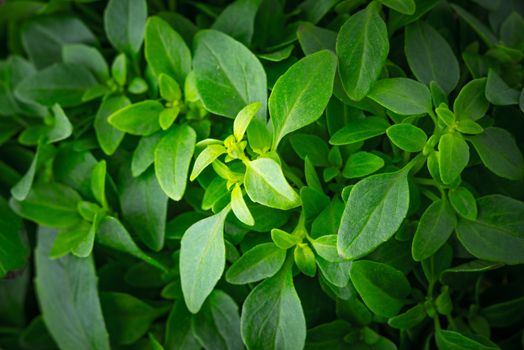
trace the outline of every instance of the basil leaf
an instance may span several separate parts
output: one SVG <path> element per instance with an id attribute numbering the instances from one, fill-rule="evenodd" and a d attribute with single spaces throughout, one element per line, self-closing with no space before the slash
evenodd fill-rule
<path id="1" fill-rule="evenodd" d="M 166 22 L 158 17 L 150 17 L 147 21 L 145 31 L 145 55 L 148 65 L 154 74 L 158 77 L 162 73 L 174 78 L 182 87 L 186 77 L 191 69 L 191 54 L 189 49 L 180 35 Z"/>
<path id="2" fill-rule="evenodd" d="M 196 133 L 189 125 L 173 126 L 162 138 L 155 148 L 155 173 L 162 190 L 172 199 L 176 201 L 180 200 L 184 194 L 188 177 L 189 167 L 193 154 L 196 141 Z"/>
<path id="3" fill-rule="evenodd" d="M 385 165 L 384 160 L 380 157 L 374 154 L 367 152 L 358 152 L 351 155 L 348 159 L 343 170 L 343 176 L 347 178 L 357 178 L 366 176 L 372 174 L 380 169 Z"/>
<path id="4" fill-rule="evenodd" d="M 241 332 L 243 341 L 249 349 L 300 349 L 304 347 L 306 335 L 306 325 L 301 302 L 295 290 L 291 270 L 292 262 L 289 258 L 277 274 L 256 286 L 248 296 L 244 303 L 241 318 Z M 255 320 L 266 320 L 260 323 Z"/>
<path id="5" fill-rule="evenodd" d="M 425 132 L 421 129 L 411 124 L 401 123 L 389 127 L 386 131 L 389 138 L 396 146 L 405 151 L 410 152 L 417 152 L 422 151 L 425 145 L 427 140 L 427 136 Z"/>
<path id="6" fill-rule="evenodd" d="M 484 130 L 484 133 L 468 138 L 478 153 L 484 165 L 496 175 L 512 180 L 516 180 L 521 179 L 524 175 L 524 160 L 522 154 L 517 145 L 512 135 L 507 131 L 503 129 L 495 127 L 489 127 Z"/>
<path id="7" fill-rule="evenodd" d="M 93 75 L 84 67 L 77 65 L 62 63 L 57 63 L 42 70 L 33 75 L 26 78 L 18 85 L 15 91 L 16 96 L 23 101 L 28 103 L 32 103 L 36 102 L 43 105 L 51 107 L 56 104 L 66 107 L 78 106 L 82 101 L 83 96 L 86 91 L 96 85 L 96 81 Z"/>
<path id="8" fill-rule="evenodd" d="M 300 197 L 289 184 L 286 179 L 279 164 L 269 158 L 260 158 L 249 162 L 246 167 L 246 171 L 244 181 L 245 188 L 250 199 L 254 202 L 277 209 L 288 210 L 300 206 Z"/>
<path id="9" fill-rule="evenodd" d="M 164 135 L 165 134 L 159 131 L 147 136 L 141 137 L 135 150 L 133 154 L 131 165 L 131 170 L 133 177 L 139 176 L 147 170 L 154 162 L 155 150 L 158 144 Z"/>
<path id="10" fill-rule="evenodd" d="M 103 100 L 96 114 L 94 125 L 97 138 L 101 148 L 105 154 L 110 155 L 114 153 L 123 139 L 125 134 L 108 123 L 108 117 L 117 111 L 129 105 L 130 101 L 124 96 L 112 96 L 114 97 L 109 97 Z"/>
<path id="11" fill-rule="evenodd" d="M 97 241 L 101 244 L 116 250 L 124 252 L 136 257 L 153 266 L 158 268 L 163 271 L 166 271 L 166 267 L 156 260 L 145 253 L 138 247 L 129 233 L 119 220 L 110 216 L 106 216 L 100 223 L 97 232 Z"/>
<path id="12" fill-rule="evenodd" d="M 237 218 L 243 223 L 247 225 L 252 226 L 255 224 L 254 219 L 248 208 L 246 203 L 244 200 L 242 191 L 240 185 L 236 184 L 231 193 L 231 204 L 232 210 Z"/>
<path id="13" fill-rule="evenodd" d="M 201 308 L 204 302 L 215 286 L 222 275 L 225 265 L 225 247 L 223 233 L 225 219 L 230 209 L 226 207 L 221 212 L 197 222 L 187 229 L 182 238 L 180 256 L 180 272 L 182 289 L 185 301 L 188 308 L 192 313 L 197 313 Z"/>
<path id="14" fill-rule="evenodd" d="M 444 184 L 451 184 L 462 172 L 469 162 L 469 148 L 466 142 L 459 134 L 453 133 L 449 133 L 442 136 L 440 139 L 438 147 L 439 151 L 439 166 L 440 176 Z"/>
<path id="15" fill-rule="evenodd" d="M 382 118 L 376 117 L 368 117 L 360 119 L 350 122 L 332 136 L 329 142 L 333 145 L 343 145 L 356 143 L 362 141 L 384 134 L 389 126 L 388 122 Z"/>
<path id="16" fill-rule="evenodd" d="M 0 196 L 0 245 L 3 249 L 0 249 L 0 278 L 3 278 L 8 272 L 22 267 L 26 264 L 29 254 L 29 250 L 26 243 L 22 239 L 21 231 L 22 229 L 22 222 L 20 218 L 14 214 L 12 210 L 8 207 L 8 203 L 4 198 Z"/>
<path id="17" fill-rule="evenodd" d="M 376 81 L 369 92 L 368 97 L 391 111 L 401 115 L 414 115 L 427 113 L 431 111 L 432 107 L 431 95 L 429 89 L 423 84 L 407 78 L 392 78 Z"/>
<path id="18" fill-rule="evenodd" d="M 432 203 L 424 212 L 418 224 L 412 243 L 412 253 L 414 261 L 421 261 L 430 257 L 436 253 L 446 242 L 452 234 L 457 222 L 456 216 L 453 212 L 447 199 L 443 198 Z"/>
<path id="19" fill-rule="evenodd" d="M 266 243 L 262 244 L 259 244 L 242 255 L 228 270 L 225 277 L 228 282 L 234 284 L 245 284 L 259 281 L 271 277 L 278 272 L 284 263 L 286 255 L 286 251 L 277 247 L 272 243 Z"/>
<path id="20" fill-rule="evenodd" d="M 57 260 L 52 260 L 48 257 L 53 240 L 57 234 L 51 229 L 39 228 L 38 233 L 38 242 L 35 255 L 36 269 L 36 278 L 35 283 L 37 295 L 45 323 L 54 339 L 61 348 L 90 349 L 110 349 L 109 339 L 100 305 L 97 288 L 97 279 L 92 258 L 78 258 L 70 255 Z"/>
<path id="21" fill-rule="evenodd" d="M 27 197 L 22 201 L 11 199 L 9 204 L 15 213 L 22 217 L 33 221 L 41 225 L 50 227 L 65 228 L 72 226 L 78 223 L 81 219 L 77 211 L 77 204 L 81 199 L 77 192 L 67 186 L 57 183 L 41 183 L 33 186 Z"/>
<path id="22" fill-rule="evenodd" d="M 419 81 L 427 85 L 432 81 L 437 82 L 442 89 L 447 93 L 451 92 L 457 84 L 460 76 L 459 64 L 451 48 L 445 39 L 432 27 L 424 21 L 418 21 L 406 27 L 405 32 L 405 52 L 410 68 Z"/>
<path id="23" fill-rule="evenodd" d="M 492 343 L 488 341 L 484 342 L 479 342 L 460 333 L 455 331 L 447 330 L 440 330 L 436 332 L 436 341 L 439 348 L 445 350 L 453 350 L 457 349 L 471 350 L 475 349 L 482 350 L 496 350 L 500 348 Z"/>
<path id="24" fill-rule="evenodd" d="M 413 15 L 415 12 L 416 8 L 415 1 L 413 0 L 382 0 L 382 3 L 386 6 L 396 11 L 406 15 Z"/>
<path id="25" fill-rule="evenodd" d="M 265 116 L 267 95 L 266 74 L 262 66 L 254 54 L 241 44 L 227 35 L 214 30 L 205 30 L 198 33 L 195 37 L 194 66 L 196 85 L 203 103 L 207 110 L 213 113 L 231 118 L 234 118 L 243 107 L 253 102 L 260 102 L 262 106 L 257 115 L 261 118 Z M 242 70 L 237 69 L 241 66 Z"/>
<path id="26" fill-rule="evenodd" d="M 337 33 L 333 31 L 320 27 L 315 26 L 312 24 L 306 22 L 300 24 L 297 30 L 297 34 L 298 40 L 304 54 L 309 55 L 316 52 L 324 49 L 328 49 L 333 52 L 335 52 Z"/>
<path id="27" fill-rule="evenodd" d="M 110 77 L 109 74 L 109 68 L 102 54 L 95 48 L 82 44 L 69 44 L 62 47 L 62 56 L 64 63 L 76 64 L 88 68 L 96 77 L 100 83 L 104 83 L 108 81 Z"/>
<path id="28" fill-rule="evenodd" d="M 454 110 L 457 120 L 464 120 L 466 119 L 477 120 L 483 117 L 489 108 L 489 103 L 485 96 L 486 78 L 476 79 L 469 82 L 462 88 L 453 105 Z"/>
<path id="29" fill-rule="evenodd" d="M 215 290 L 209 296 L 202 306 L 201 311 L 192 318 L 192 328 L 194 336 L 204 348 L 223 349 L 243 349 L 240 333 L 240 320 L 238 307 L 233 299 L 225 293 L 219 290 Z"/>
<path id="30" fill-rule="evenodd" d="M 366 255 L 395 234 L 407 213 L 409 205 L 409 191 L 407 177 L 409 171 L 403 170 L 398 172 L 371 176 L 357 183 L 352 189 L 343 214 L 338 232 L 338 253 L 348 259 L 355 259 Z"/>
<path id="31" fill-rule="evenodd" d="M 160 113 L 165 109 L 159 101 L 147 100 L 141 102 L 135 103 L 118 110 L 108 117 L 108 121 L 112 126 L 121 131 L 134 135 L 138 135 L 147 136 L 152 134 L 160 129 L 159 118 Z"/>
<path id="32" fill-rule="evenodd" d="M 363 99 L 369 92 L 373 83 L 379 76 L 382 69 L 385 64 L 389 49 L 388 35 L 386 25 L 380 16 L 378 12 L 377 6 L 371 5 L 365 9 L 358 12 L 350 17 L 341 28 L 337 37 L 336 48 L 337 55 L 340 63 L 339 71 L 343 87 L 347 94 L 352 100 L 359 101 Z"/>
<path id="33" fill-rule="evenodd" d="M 261 1 L 259 0 L 237 0 L 226 7 L 216 19 L 211 28 L 227 34 L 239 41 L 248 46 L 251 42 L 254 31 L 255 18 Z"/>
<path id="34" fill-rule="evenodd" d="M 124 0 L 110 0 L 107 5 L 104 14 L 104 28 L 108 38 L 112 45 L 120 51 L 125 53 L 131 57 L 137 55 L 144 38 L 144 31 L 147 15 L 147 4 L 145 0 L 128 1 Z"/>
<path id="35" fill-rule="evenodd" d="M 361 260 L 353 262 L 350 271 L 351 280 L 364 302 L 375 314 L 387 317 L 393 317 L 398 313 L 405 303 L 405 299 L 411 291 L 409 282 L 406 278 L 403 273 L 388 265 L 372 261 Z"/>
<path id="36" fill-rule="evenodd" d="M 269 109 L 273 126 L 273 149 L 276 149 L 282 138 L 286 135 L 316 121 L 321 115 L 328 103 L 331 96 L 334 77 L 336 70 L 336 58 L 330 51 L 324 50 L 305 57 L 294 64 L 276 82 L 269 99 Z"/>
<path id="37" fill-rule="evenodd" d="M 105 320 L 107 321 L 107 326 L 112 342 L 121 345 L 132 344 L 142 337 L 148 330 L 155 319 L 162 315 L 167 311 L 165 307 L 153 307 L 129 294 L 117 292 L 105 292 L 100 294 L 100 299 Z"/>
<path id="38" fill-rule="evenodd" d="M 484 260 L 504 263 L 509 264 L 522 264 L 524 260 L 521 253 L 524 246 L 524 203 L 511 198 L 500 195 L 490 195 L 478 199 L 479 214 L 475 221 L 464 220 L 460 220 L 456 229 L 458 238 L 464 247 L 473 255 Z"/>
<path id="39" fill-rule="evenodd" d="M 165 345 L 166 349 L 197 350 L 201 349 L 201 346 L 195 338 L 191 329 L 191 321 L 193 316 L 186 307 L 183 300 L 177 300 L 168 318 L 166 326 L 166 336 Z"/>
<path id="40" fill-rule="evenodd" d="M 164 244 L 164 238 L 165 224 L 167 212 L 167 204 L 168 198 L 159 185 L 154 173 L 151 169 L 138 177 L 133 178 L 129 170 L 129 163 L 125 163 L 120 170 L 118 182 L 118 190 L 122 212 L 122 219 L 138 236 L 143 243 L 151 249 L 156 251 L 160 251 Z"/>
<path id="41" fill-rule="evenodd" d="M 472 193 L 467 189 L 463 187 L 459 187 L 451 190 L 448 193 L 450 203 L 454 210 L 461 216 L 466 219 L 475 221 L 478 213 L 476 200 Z"/>
<path id="42" fill-rule="evenodd" d="M 30 20 L 22 27 L 21 34 L 22 44 L 31 61 L 35 64 L 37 68 L 41 69 L 61 61 L 62 47 L 67 44 L 71 44 L 75 43 L 82 44 L 92 44 L 96 43 L 96 39 L 91 31 L 82 21 L 77 18 L 66 16 L 41 16 Z"/>
<path id="43" fill-rule="evenodd" d="M 488 72 L 488 78 L 487 76 L 485 95 L 487 100 L 491 103 L 495 105 L 507 105 L 518 104 L 519 98 L 519 93 L 517 90 L 510 88 L 494 70 L 490 69 Z"/>

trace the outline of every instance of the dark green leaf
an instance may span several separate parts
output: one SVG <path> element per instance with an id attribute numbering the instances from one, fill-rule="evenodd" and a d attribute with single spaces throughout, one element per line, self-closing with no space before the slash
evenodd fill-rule
<path id="1" fill-rule="evenodd" d="M 110 0 L 108 3 L 104 13 L 104 28 L 108 38 L 112 45 L 120 51 L 125 53 L 131 57 L 137 55 L 144 38 L 144 30 L 146 22 L 147 12 L 147 4 L 145 0 L 135 0 L 131 1 L 123 0 Z"/>
<path id="2" fill-rule="evenodd" d="M 341 28 L 337 37 L 336 50 L 340 66 L 339 68 L 340 76 L 344 89 L 350 98 L 357 101 L 361 100 L 368 94 L 374 81 L 378 78 L 385 63 L 389 50 L 388 35 L 386 25 L 382 19 L 378 12 L 378 8 L 372 4 L 365 9 L 358 12 L 350 17 Z"/>
<path id="3" fill-rule="evenodd" d="M 407 177 L 409 171 L 403 170 L 398 172 L 371 176 L 361 181 L 354 186 L 350 194 L 341 222 L 338 232 L 339 237 L 338 244 L 339 254 L 350 259 L 354 259 L 364 256 L 389 239 L 393 236 L 406 216 L 409 205 L 409 191 Z"/>
<path id="4" fill-rule="evenodd" d="M 427 113 L 431 111 L 432 107 L 431 95 L 429 89 L 424 85 L 411 79 L 403 78 L 392 78 L 376 81 L 369 92 L 368 97 L 391 111 L 401 115 L 414 115 Z"/>
<path id="5" fill-rule="evenodd" d="M 38 242 L 36 252 L 36 278 L 35 282 L 37 294 L 44 320 L 53 338 L 62 349 L 110 349 L 108 333 L 107 333 L 98 295 L 95 268 L 92 258 L 78 258 L 70 255 L 57 260 L 52 260 L 48 257 L 53 240 L 56 235 L 53 230 L 40 228 L 38 234 Z"/>

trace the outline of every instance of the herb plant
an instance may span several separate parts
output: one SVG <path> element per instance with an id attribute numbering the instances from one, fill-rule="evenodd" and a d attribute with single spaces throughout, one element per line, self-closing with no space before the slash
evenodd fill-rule
<path id="1" fill-rule="evenodd" d="M 522 349 L 524 345 L 524 70 L 524 2 L 517 0 L 218 0 L 203 2 L 184 0 L 34 1 L 0 0 L 0 323 L 0 349 L 287 349 L 479 349 Z"/>

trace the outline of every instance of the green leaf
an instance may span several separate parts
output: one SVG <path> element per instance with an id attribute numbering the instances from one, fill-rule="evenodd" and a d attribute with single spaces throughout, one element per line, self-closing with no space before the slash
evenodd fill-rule
<path id="1" fill-rule="evenodd" d="M 477 199 L 479 211 L 476 221 L 460 220 L 456 229 L 458 238 L 464 247 L 474 256 L 484 260 L 510 264 L 522 264 L 524 260 L 522 253 L 524 246 L 524 203 L 514 199 L 500 195 L 491 195 Z"/>
<path id="2" fill-rule="evenodd" d="M 26 264 L 29 254 L 29 250 L 26 243 L 22 239 L 21 231 L 22 229 L 22 220 L 9 208 L 8 204 L 4 198 L 0 196 L 0 245 L 3 249 L 0 249 L 0 278 L 2 278 L 10 271 L 21 268 Z"/>
<path id="3" fill-rule="evenodd" d="M 282 230 L 275 228 L 274 227 L 271 231 L 271 237 L 276 246 L 284 250 L 288 249 L 294 246 L 303 240 L 298 236 L 290 234 Z"/>
<path id="4" fill-rule="evenodd" d="M 183 39 L 167 22 L 158 17 L 148 17 L 145 29 L 145 50 L 144 48 L 145 57 L 149 67 L 157 77 L 161 74 L 165 74 L 173 78 L 183 87 L 186 77 L 191 69 L 192 64 L 190 51 Z"/>
<path id="5" fill-rule="evenodd" d="M 41 183 L 34 185 L 26 198 L 22 201 L 18 201 L 13 198 L 10 201 L 11 208 L 20 216 L 33 221 L 41 225 L 50 227 L 65 228 L 72 226 L 78 223 L 81 218 L 77 212 L 77 204 L 81 199 L 77 192 L 67 186 L 55 182 L 51 183 Z"/>
<path id="6" fill-rule="evenodd" d="M 69 349 L 110 349 L 109 339 L 100 305 L 97 288 L 97 280 L 93 258 L 79 258 L 69 255 L 58 260 L 52 260 L 48 258 L 52 243 L 56 235 L 53 230 L 40 228 L 38 234 L 38 242 L 35 255 L 36 273 L 35 285 L 39 303 L 46 326 L 60 348 Z"/>
<path id="7" fill-rule="evenodd" d="M 369 92 L 368 97 L 394 113 L 402 115 L 415 115 L 427 113 L 431 111 L 432 107 L 431 95 L 429 89 L 424 85 L 416 81 L 406 78 L 390 78 L 376 81 Z"/>
<path id="8" fill-rule="evenodd" d="M 306 159 L 306 156 L 312 164 L 318 166 L 329 166 L 328 157 L 329 150 L 326 142 L 321 138 L 317 136 L 309 134 L 301 133 L 294 133 L 289 139 L 294 151 L 298 154 L 301 159 Z"/>
<path id="9" fill-rule="evenodd" d="M 100 83 L 106 83 L 110 78 L 108 65 L 101 53 L 95 48 L 82 44 L 69 44 L 62 47 L 62 56 L 64 63 L 74 64 L 83 66 L 89 69 L 96 77 Z"/>
<path id="10" fill-rule="evenodd" d="M 382 0 L 382 3 L 386 6 L 400 13 L 407 15 L 413 15 L 415 12 L 416 8 L 415 1 L 413 0 Z"/>
<path id="11" fill-rule="evenodd" d="M 352 262 L 350 261 L 330 262 L 317 255 L 316 261 L 319 268 L 323 277 L 330 283 L 334 286 L 340 288 L 348 288 L 349 280 L 349 270 L 351 266 Z"/>
<path id="12" fill-rule="evenodd" d="M 500 348 L 494 344 L 490 342 L 480 342 L 466 336 L 458 332 L 449 330 L 440 330 L 436 332 L 436 342 L 439 348 L 443 350 L 496 350 Z"/>
<path id="13" fill-rule="evenodd" d="M 294 259 L 295 263 L 300 271 L 307 276 L 312 277 L 316 276 L 316 264 L 315 255 L 310 247 L 307 243 L 300 243 L 295 246 L 294 253 Z"/>
<path id="14" fill-rule="evenodd" d="M 186 124 L 172 127 L 162 138 L 155 148 L 155 173 L 162 190 L 172 199 L 176 201 L 180 200 L 184 194 L 187 182 L 190 163 L 193 155 L 196 141 L 196 132 L 189 126 Z"/>
<path id="15" fill-rule="evenodd" d="M 147 4 L 145 0 L 136 0 L 132 1 L 122 0 L 110 0 L 108 3 L 104 12 L 104 28 L 108 38 L 112 45 L 118 50 L 125 53 L 131 57 L 133 57 L 137 55 L 144 39 L 144 31 L 147 15 Z"/>
<path id="16" fill-rule="evenodd" d="M 157 318 L 167 311 L 165 307 L 153 307 L 133 296 L 128 294 L 117 292 L 103 292 L 100 296 L 104 317 L 107 322 L 107 326 L 111 339 L 114 344 L 125 345 L 134 343 L 145 335 L 153 322 Z"/>
<path id="17" fill-rule="evenodd" d="M 131 168 L 132 176 L 135 177 L 139 176 L 148 169 L 150 165 L 154 163 L 154 156 L 156 147 L 164 135 L 164 132 L 159 131 L 151 135 L 142 137 L 141 137 L 135 150 L 132 157 Z"/>
<path id="18" fill-rule="evenodd" d="M 234 300 L 229 295 L 219 290 L 215 290 L 209 296 L 203 305 L 201 311 L 192 318 L 192 328 L 194 336 L 204 348 L 215 349 L 242 349 L 243 347 L 240 332 L 240 320 L 238 307 Z"/>
<path id="19" fill-rule="evenodd" d="M 249 125 L 261 106 L 261 102 L 255 102 L 246 106 L 239 112 L 235 118 L 233 128 L 233 133 L 237 141 L 240 142 L 243 138 L 246 131 Z"/>
<path id="20" fill-rule="evenodd" d="M 499 105 L 503 106 L 508 105 L 518 104 L 519 100 L 519 92 L 514 89 L 509 87 L 502 79 L 494 70 L 490 69 L 488 74 L 485 91 L 485 95 L 487 100 L 491 103 L 495 105 Z"/>
<path id="21" fill-rule="evenodd" d="M 450 184 L 458 178 L 469 162 L 469 147 L 464 139 L 458 133 L 447 133 L 440 138 L 438 147 L 439 151 L 439 166 L 440 176 L 444 184 Z"/>
<path id="22" fill-rule="evenodd" d="M 246 171 L 244 181 L 245 188 L 250 199 L 254 202 L 270 207 L 284 210 L 288 210 L 300 206 L 300 198 L 294 189 L 290 186 L 285 177 L 279 164 L 272 159 L 268 158 L 261 158 L 249 162 L 246 167 Z"/>
<path id="23" fill-rule="evenodd" d="M 273 149 L 277 149 L 278 144 L 284 136 L 314 122 L 319 118 L 326 107 L 332 94 L 332 89 L 337 63 L 335 55 L 327 50 L 322 50 L 300 60 L 293 65 L 276 81 L 269 99 L 269 109 L 273 126 Z"/>
<path id="24" fill-rule="evenodd" d="M 123 107 L 112 114 L 107 119 L 110 125 L 121 131 L 134 135 L 147 136 L 152 134 L 160 129 L 159 118 L 160 113 L 164 110 L 164 106 L 160 102 L 152 100 L 146 100 Z"/>
<path id="25" fill-rule="evenodd" d="M 123 222 L 135 233 L 146 246 L 155 251 L 160 251 L 164 244 L 164 236 L 168 198 L 159 185 L 154 173 L 151 169 L 138 177 L 133 178 L 129 170 L 129 163 L 125 163 L 120 170 L 118 185 L 118 190 Z"/>
<path id="26" fill-rule="evenodd" d="M 393 317 L 388 320 L 388 325 L 394 328 L 406 330 L 416 326 L 422 322 L 427 316 L 424 304 L 418 304 L 403 313 Z"/>
<path id="27" fill-rule="evenodd" d="M 488 27 L 474 16 L 462 8 L 454 4 L 450 5 L 467 24 L 472 27 L 472 28 L 485 43 L 488 47 L 492 47 L 496 45 L 498 40 Z"/>
<path id="28" fill-rule="evenodd" d="M 388 122 L 382 118 L 378 117 L 368 117 L 360 119 L 350 122 L 332 136 L 329 142 L 333 145 L 343 145 L 356 143 L 362 141 L 384 134 L 389 126 Z"/>
<path id="29" fill-rule="evenodd" d="M 489 127 L 484 130 L 484 133 L 468 138 L 478 153 L 484 165 L 496 175 L 512 180 L 516 180 L 521 179 L 524 175 L 524 160 L 522 154 L 515 141 L 512 135 L 504 129 L 493 127 Z"/>
<path id="30" fill-rule="evenodd" d="M 436 253 L 446 242 L 452 234 L 457 222 L 456 217 L 447 199 L 443 198 L 432 203 L 423 213 L 417 227 L 412 244 L 412 253 L 414 261 L 421 261 L 428 258 Z"/>
<path id="31" fill-rule="evenodd" d="M 20 179 L 11 189 L 11 194 L 15 199 L 19 201 L 23 201 L 28 195 L 30 191 L 33 184 L 34 179 L 37 168 L 43 160 L 41 160 L 44 146 L 42 145 L 38 145 L 36 152 L 26 173 Z"/>
<path id="32" fill-rule="evenodd" d="M 73 127 L 71 123 L 61 107 L 57 103 L 52 107 L 52 111 L 54 118 L 53 124 L 47 133 L 47 143 L 54 143 L 65 139 L 72 135 Z"/>
<path id="33" fill-rule="evenodd" d="M 106 216 L 100 223 L 97 232 L 97 241 L 101 244 L 116 250 L 127 253 L 138 258 L 151 265 L 158 268 L 163 271 L 166 271 L 166 267 L 159 262 L 142 251 L 136 244 L 129 233 L 119 220 L 110 216 Z"/>
<path id="34" fill-rule="evenodd" d="M 458 120 L 456 124 L 456 129 L 460 132 L 464 134 L 479 134 L 483 133 L 484 130 L 482 126 L 474 121 L 472 120 L 467 119 L 463 120 Z"/>
<path id="35" fill-rule="evenodd" d="M 348 159 L 343 170 L 343 176 L 347 178 L 355 178 L 364 177 L 373 173 L 380 169 L 385 165 L 384 160 L 380 157 L 372 153 L 362 151 L 352 154 Z"/>
<path id="36" fill-rule="evenodd" d="M 411 124 L 401 123 L 389 127 L 386 131 L 389 138 L 396 146 L 405 151 L 410 152 L 419 152 L 423 149 L 425 145 L 427 140 L 427 136 L 425 132 L 421 129 Z"/>
<path id="37" fill-rule="evenodd" d="M 201 349 L 201 346 L 195 338 L 191 329 L 191 321 L 193 316 L 187 309 L 183 300 L 177 300 L 168 318 L 166 326 L 166 339 L 165 343 L 166 349 L 197 350 Z"/>
<path id="38" fill-rule="evenodd" d="M 483 117 L 489 108 L 489 103 L 485 97 L 486 79 L 487 78 L 475 79 L 467 83 L 461 90 L 454 103 L 453 107 L 457 120 L 465 120 L 469 119 L 473 120 L 477 120 Z"/>
<path id="39" fill-rule="evenodd" d="M 424 21 L 418 21 L 405 28 L 405 52 L 410 68 L 418 80 L 424 84 L 429 85 L 431 81 L 437 82 L 442 89 L 448 94 L 454 89 L 458 82 L 460 74 L 459 64 L 449 44 L 440 34 L 440 33 Z"/>
<path id="40" fill-rule="evenodd" d="M 27 21 L 21 31 L 21 38 L 22 44 L 31 61 L 40 69 L 61 61 L 62 49 L 66 44 L 92 44 L 96 43 L 96 39 L 91 31 L 82 21 L 77 18 L 61 15 L 63 16 L 40 16 Z"/>
<path id="41" fill-rule="evenodd" d="M 255 224 L 254 219 L 247 206 L 244 200 L 242 191 L 240 185 L 236 184 L 231 193 L 231 204 L 232 210 L 237 218 L 243 223 L 247 225 L 252 226 Z"/>
<path id="42" fill-rule="evenodd" d="M 111 73 L 113 77 L 113 78 L 120 86 L 124 86 L 127 80 L 128 68 L 128 60 L 125 54 L 121 53 L 122 54 L 117 55 L 113 62 L 113 63 L 111 67 Z"/>
<path id="43" fill-rule="evenodd" d="M 337 246 L 337 235 L 325 235 L 311 241 L 311 243 L 317 254 L 324 259 L 330 262 L 340 262 L 342 258 L 338 255 Z"/>
<path id="44" fill-rule="evenodd" d="M 190 181 L 194 181 L 200 174 L 200 173 L 212 163 L 219 157 L 227 152 L 226 148 L 220 144 L 213 144 L 206 147 L 198 156 L 195 161 L 190 177 Z"/>
<path id="45" fill-rule="evenodd" d="M 306 324 L 301 302 L 295 290 L 292 275 L 292 260 L 288 258 L 281 270 L 274 276 L 257 285 L 248 296 L 243 305 L 241 319 L 241 332 L 244 343 L 249 349 L 300 349 L 304 347 L 306 335 Z M 257 320 L 265 320 L 260 322 Z"/>
<path id="46" fill-rule="evenodd" d="M 231 118 L 235 117 L 240 110 L 247 105 L 254 102 L 260 102 L 262 106 L 257 115 L 261 118 L 265 118 L 267 97 L 266 74 L 262 66 L 254 54 L 241 44 L 227 35 L 214 30 L 202 30 L 195 37 L 194 66 L 196 85 L 203 103 L 207 110 L 213 113 Z"/>
<path id="47" fill-rule="evenodd" d="M 337 33 L 333 31 L 320 27 L 314 26 L 313 24 L 305 22 L 300 24 L 297 30 L 297 34 L 298 40 L 304 54 L 309 55 L 316 52 L 324 49 L 328 49 L 335 53 Z"/>
<path id="48" fill-rule="evenodd" d="M 478 212 L 477 207 L 476 199 L 470 191 L 464 187 L 459 187 L 455 189 L 451 189 L 448 194 L 451 205 L 455 211 L 457 213 L 464 218 L 470 220 L 476 220 Z"/>
<path id="49" fill-rule="evenodd" d="M 182 289 L 185 301 L 188 308 L 192 313 L 196 313 L 201 309 L 202 305 L 215 286 L 222 275 L 225 265 L 225 247 L 223 233 L 224 223 L 230 208 L 228 206 L 218 213 L 195 223 L 187 229 L 182 238 L 180 256 L 180 272 Z"/>
<path id="50" fill-rule="evenodd" d="M 284 263 L 286 255 L 286 251 L 277 247 L 274 243 L 264 243 L 256 246 L 245 253 L 229 268 L 226 274 L 226 279 L 229 283 L 236 284 L 244 284 L 256 282 L 273 276 L 278 272 Z"/>
<path id="51" fill-rule="evenodd" d="M 351 281 L 362 298 L 367 307 L 371 309 L 375 314 L 386 317 L 393 317 L 398 313 L 405 303 L 405 299 L 409 294 L 411 289 L 409 282 L 406 278 L 403 273 L 386 264 L 372 261 L 361 260 L 353 262 L 350 271 Z"/>
<path id="52" fill-rule="evenodd" d="M 236 0 L 224 9 L 213 23 L 212 28 L 227 34 L 246 45 L 250 45 L 254 30 L 255 19 L 261 0 Z"/>
<path id="53" fill-rule="evenodd" d="M 182 92 L 179 83 L 168 75 L 161 72 L 158 77 L 158 82 L 160 94 L 163 99 L 170 102 L 178 102 L 182 97 Z M 174 108 L 174 106 L 170 108 Z"/>
<path id="54" fill-rule="evenodd" d="M 372 4 L 365 9 L 358 12 L 350 17 L 341 28 L 337 37 L 336 48 L 337 55 L 339 59 L 339 68 L 340 76 L 344 89 L 349 97 L 353 100 L 358 101 L 362 100 L 369 92 L 373 83 L 377 80 L 385 64 L 389 49 L 389 45 L 387 29 L 385 23 L 379 14 L 377 6 Z"/>
<path id="55" fill-rule="evenodd" d="M 105 182 L 107 170 L 107 164 L 105 160 L 102 160 L 93 168 L 91 178 L 91 190 L 95 199 L 97 200 L 102 207 L 107 208 L 108 206 L 106 198 Z"/>
<path id="56" fill-rule="evenodd" d="M 110 155 L 114 153 L 123 139 L 125 134 L 108 123 L 108 117 L 117 111 L 131 104 L 127 97 L 118 95 L 104 99 L 97 112 L 94 123 L 94 127 L 99 145 L 105 154 Z"/>
<path id="57" fill-rule="evenodd" d="M 62 63 L 57 63 L 40 71 L 33 75 L 28 77 L 18 84 L 15 93 L 18 98 L 25 102 L 30 103 L 36 102 L 43 105 L 51 107 L 56 104 L 58 104 L 63 107 L 70 107 L 78 105 L 82 102 L 82 97 L 86 91 L 96 85 L 96 81 L 92 74 L 84 67 L 77 65 Z"/>
<path id="58" fill-rule="evenodd" d="M 409 191 L 407 177 L 409 171 L 404 170 L 397 172 L 370 176 L 359 182 L 352 189 L 343 214 L 338 232 L 338 253 L 348 259 L 354 259 L 364 256 L 392 237 L 400 226 L 407 213 L 409 205 Z"/>

